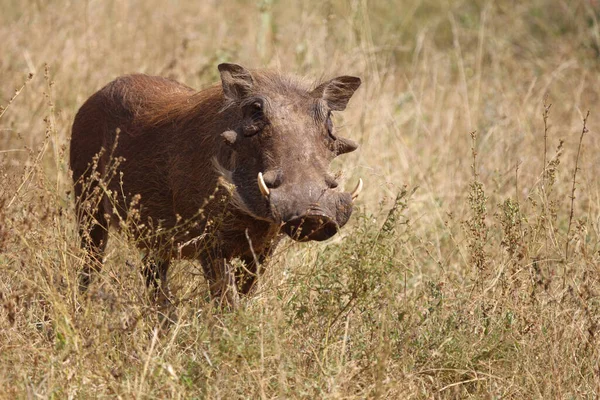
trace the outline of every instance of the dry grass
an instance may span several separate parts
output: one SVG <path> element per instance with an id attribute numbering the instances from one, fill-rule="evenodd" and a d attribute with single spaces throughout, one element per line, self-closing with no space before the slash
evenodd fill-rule
<path id="1" fill-rule="evenodd" d="M 198 1 L 194 2 L 122 1 L 48 2 L 8 0 L 0 15 L 0 254 L 0 398 L 88 398 L 103 397 L 142 398 L 597 398 L 600 394 L 600 186 L 599 181 L 600 5 L 596 0 L 515 2 L 404 0 L 386 2 L 348 1 Z M 338 121 L 346 135 L 362 143 L 360 150 L 338 160 L 349 183 L 365 177 L 367 184 L 351 224 L 336 238 L 324 244 L 284 244 L 261 281 L 259 291 L 234 312 L 219 312 L 209 306 L 198 264 L 182 261 L 173 268 L 181 320 L 167 332 L 160 332 L 139 271 L 140 255 L 126 236 L 112 232 L 106 266 L 86 300 L 77 293 L 77 272 L 81 265 L 65 151 L 74 114 L 88 96 L 117 75 L 135 71 L 170 76 L 200 89 L 217 80 L 216 63 L 231 60 L 250 67 L 272 67 L 312 77 L 352 74 L 362 76 L 364 84 Z"/>

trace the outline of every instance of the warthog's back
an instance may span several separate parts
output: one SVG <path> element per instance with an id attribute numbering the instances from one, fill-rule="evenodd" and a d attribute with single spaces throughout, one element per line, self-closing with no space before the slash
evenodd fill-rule
<path id="1" fill-rule="evenodd" d="M 122 203 L 118 210 L 124 210 L 134 194 L 140 195 L 143 200 L 142 216 L 145 221 L 148 217 L 167 225 L 175 224 L 174 199 L 178 199 L 179 212 L 195 213 L 202 199 L 197 197 L 195 202 L 185 201 L 190 197 L 176 196 L 178 191 L 187 191 L 195 175 L 192 171 L 201 167 L 198 163 L 208 165 L 216 149 L 209 147 L 210 141 L 203 140 L 204 147 L 190 146 L 194 139 L 190 137 L 189 126 L 192 122 L 187 120 L 194 114 L 193 109 L 199 102 L 191 88 L 169 79 L 144 75 L 127 75 L 119 78 L 105 86 L 86 101 L 77 114 L 72 129 L 70 160 L 77 197 L 82 191 L 81 178 L 89 175 L 89 164 L 99 153 L 97 171 L 103 176 L 109 173 L 107 166 L 119 161 L 118 174 L 108 182 L 108 187 L 122 194 L 116 200 Z M 195 135 L 215 135 L 198 123 Z M 207 177 L 200 189 L 215 181 Z M 209 94 L 219 91 L 213 88 L 202 93 Z M 204 107 L 207 113 L 213 111 L 213 107 Z M 211 168 L 203 168 L 204 176 Z M 192 148 L 195 155 L 186 155 Z M 121 174 L 126 178 L 121 182 L 119 178 Z"/>
<path id="2" fill-rule="evenodd" d="M 120 139 L 120 143 L 126 143 L 133 137 L 143 134 L 147 129 L 153 114 L 169 107 L 169 104 L 182 102 L 185 98 L 193 95 L 194 91 L 190 88 L 172 80 L 139 74 L 120 77 L 108 84 L 89 98 L 82 106 L 75 117 L 72 129 L 70 164 L 73 170 L 75 179 L 83 173 L 93 156 L 99 152 L 101 148 L 107 150 L 112 148 L 116 134 L 118 128 L 122 134 Z"/>

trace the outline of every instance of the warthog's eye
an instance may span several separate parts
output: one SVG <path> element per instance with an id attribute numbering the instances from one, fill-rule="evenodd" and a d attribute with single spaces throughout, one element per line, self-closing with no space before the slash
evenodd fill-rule
<path id="1" fill-rule="evenodd" d="M 253 118 L 263 117 L 263 105 L 261 101 L 255 101 L 248 106 Z"/>
<path id="2" fill-rule="evenodd" d="M 245 136 L 252 136 L 258 133 L 265 127 L 267 123 L 263 108 L 263 101 L 259 99 L 255 101 L 245 106 L 244 106 L 243 110 L 245 123 L 243 129 Z"/>

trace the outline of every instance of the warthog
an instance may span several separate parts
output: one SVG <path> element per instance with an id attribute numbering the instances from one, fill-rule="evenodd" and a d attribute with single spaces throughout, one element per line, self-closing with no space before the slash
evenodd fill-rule
<path id="1" fill-rule="evenodd" d="M 70 163 L 73 173 L 79 229 L 87 259 L 80 277 L 81 290 L 87 289 L 92 272 L 101 268 L 110 225 L 123 226 L 123 221 L 135 214 L 133 231 L 140 246 L 147 251 L 145 272 L 148 284 L 161 305 L 170 304 L 166 273 L 173 257 L 195 258 L 200 261 L 212 295 L 234 303 L 238 293 L 248 293 L 254 284 L 258 268 L 273 251 L 283 233 L 298 241 L 325 240 L 334 235 L 350 218 L 353 201 L 362 188 L 362 179 L 352 193 L 337 191 L 338 182 L 327 170 L 333 157 L 356 150 L 357 143 L 335 136 L 331 116 L 332 111 L 342 111 L 361 82 L 357 77 L 343 76 L 330 80 L 309 91 L 298 79 L 270 71 L 250 71 L 237 64 L 219 64 L 221 84 L 199 91 L 169 79 L 144 75 L 130 75 L 119 77 L 91 96 L 78 111 L 73 124 L 70 151 Z M 230 260 L 239 258 L 245 266 L 232 272 Z"/>

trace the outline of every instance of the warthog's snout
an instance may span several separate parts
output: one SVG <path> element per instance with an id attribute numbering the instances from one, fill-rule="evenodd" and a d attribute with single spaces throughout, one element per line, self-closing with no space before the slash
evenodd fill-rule
<path id="1" fill-rule="evenodd" d="M 334 236 L 342 226 L 346 224 L 352 212 L 353 202 L 362 190 L 363 182 L 360 178 L 355 188 L 351 193 L 339 192 L 330 189 L 316 190 L 311 190 L 305 187 L 303 189 L 298 186 L 274 188 L 266 183 L 262 173 L 258 173 L 257 183 L 262 194 L 269 202 L 274 218 L 283 225 L 281 230 L 293 239 L 301 242 L 313 240 L 322 241 Z"/>
<path id="2" fill-rule="evenodd" d="M 339 228 L 338 224 L 329 217 L 318 215 L 306 215 L 306 216 L 295 218 L 285 223 L 282 227 L 282 231 L 295 240 L 300 242 L 313 240 L 318 241 L 323 241 L 333 236 L 337 233 Z"/>

